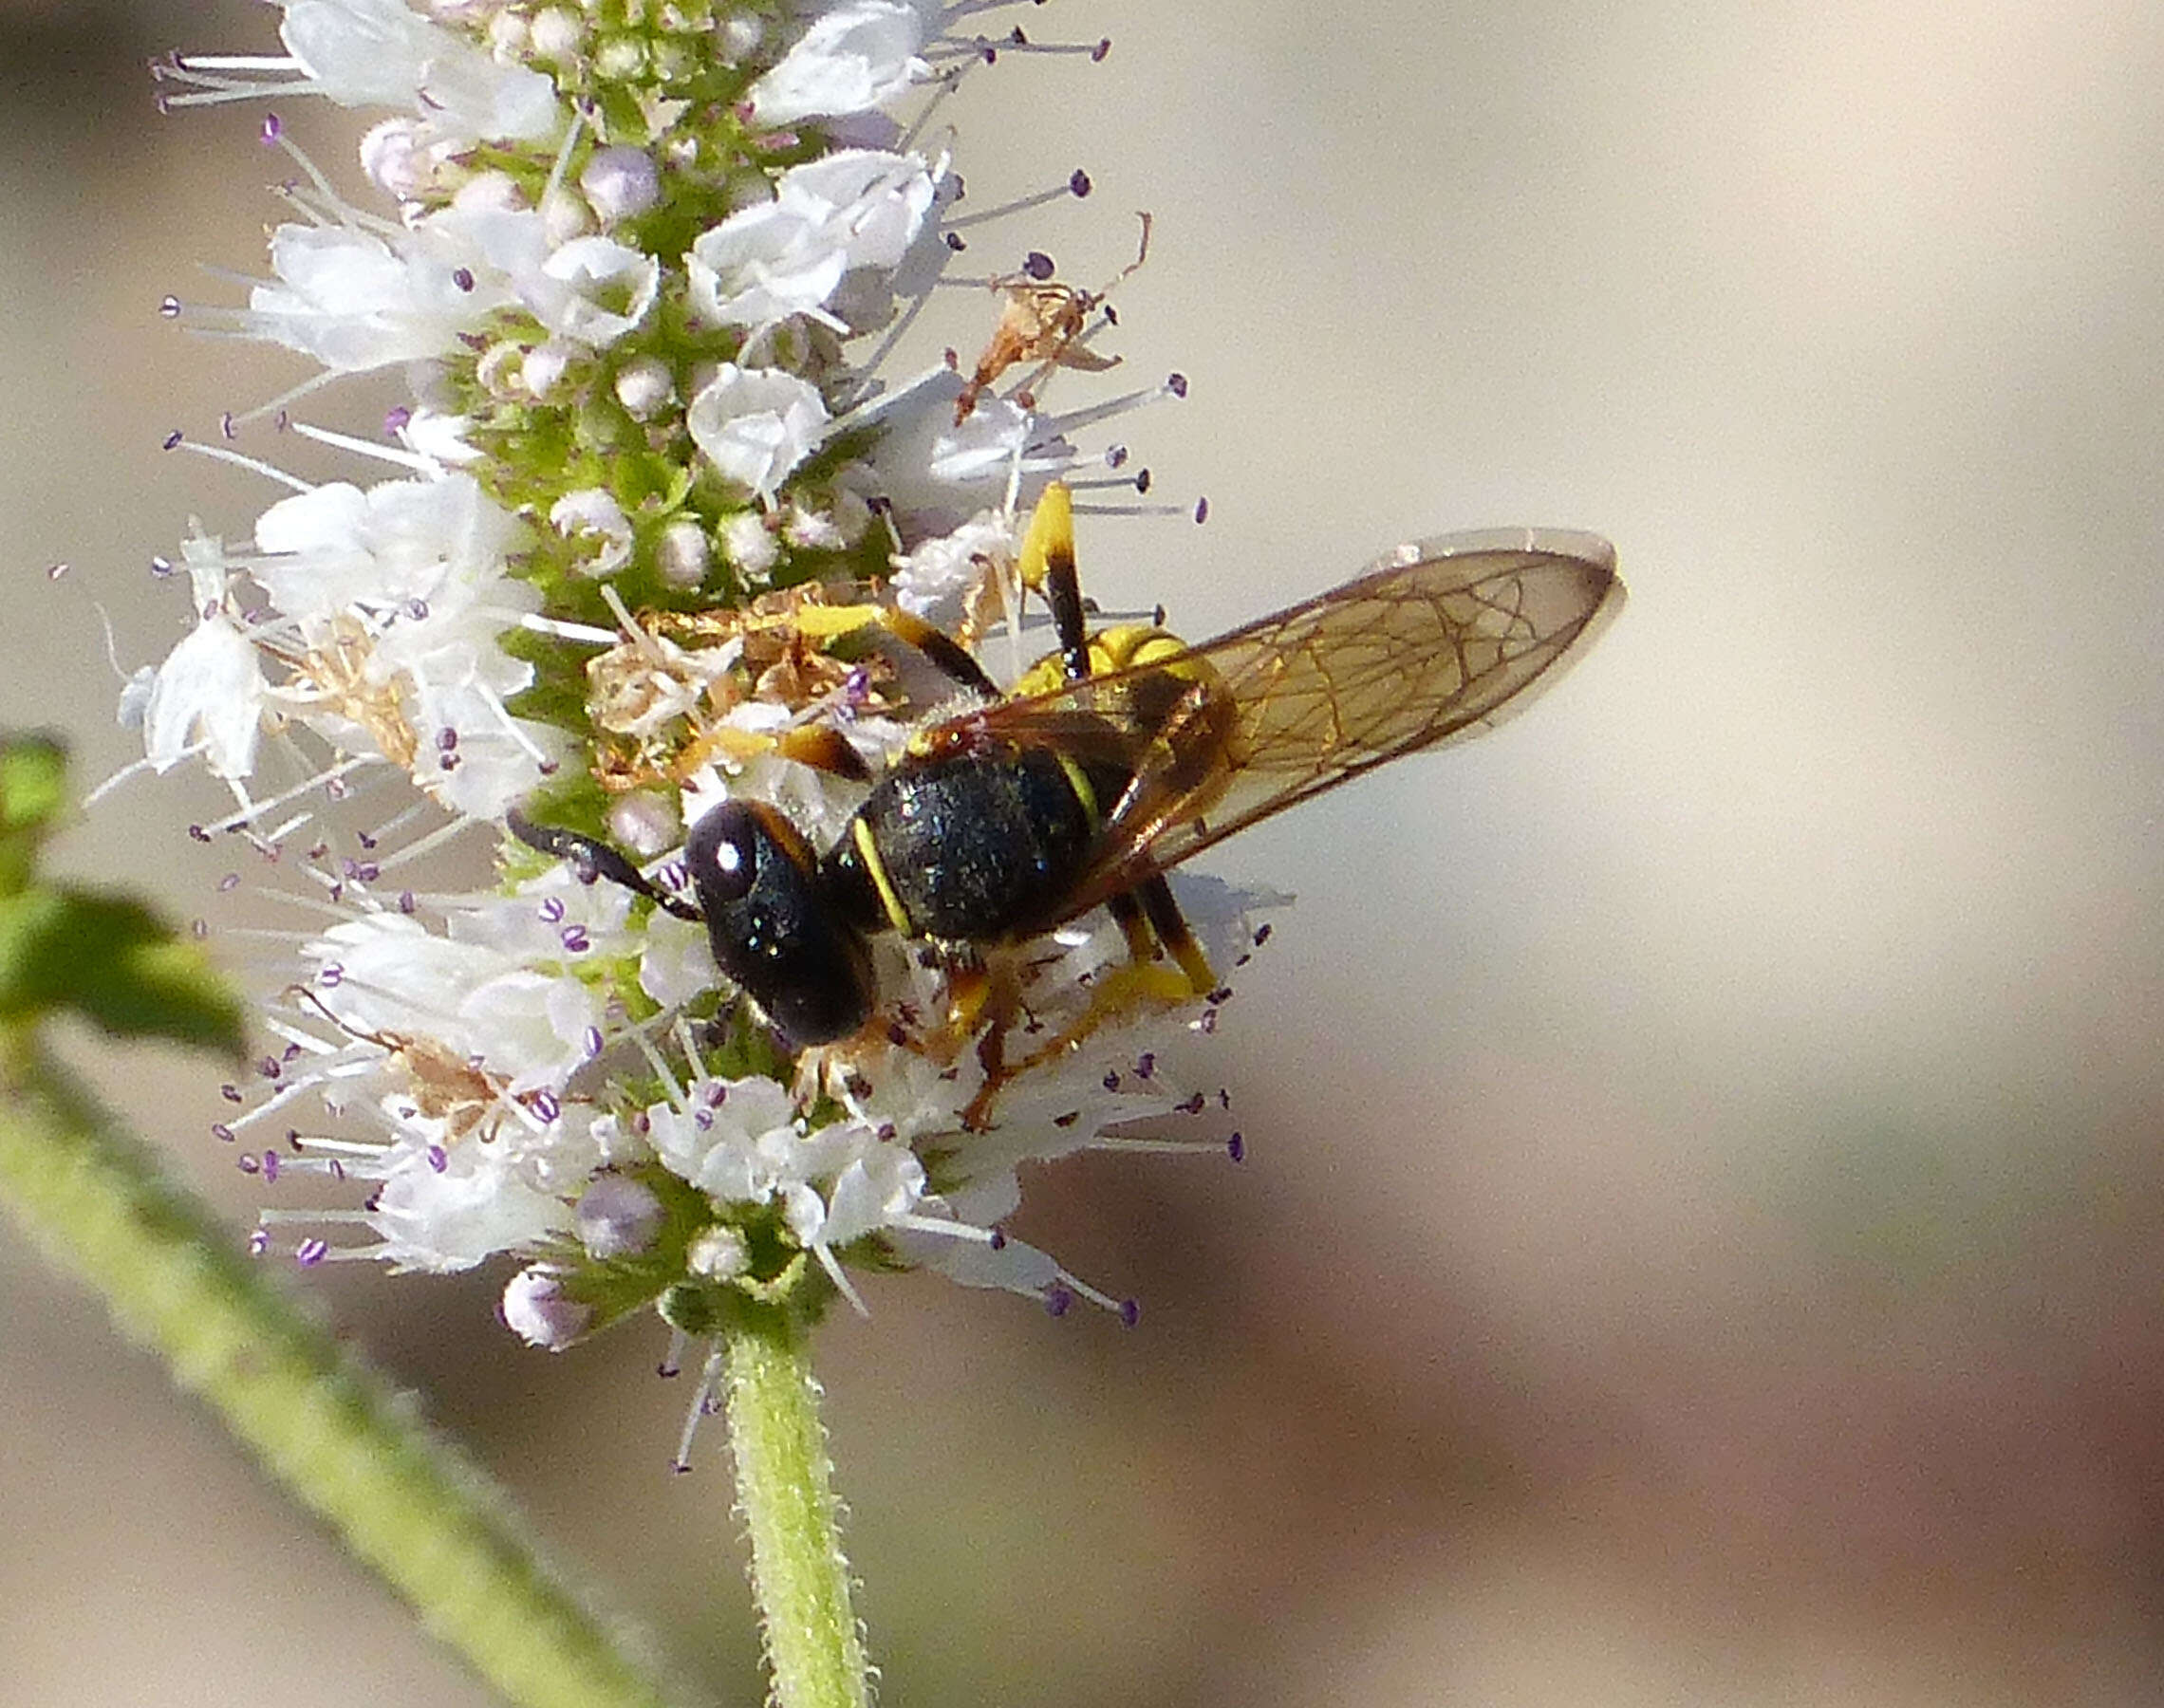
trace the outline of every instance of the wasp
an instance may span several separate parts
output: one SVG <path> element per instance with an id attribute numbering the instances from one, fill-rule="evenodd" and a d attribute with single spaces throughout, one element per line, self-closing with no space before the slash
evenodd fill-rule
<path id="1" fill-rule="evenodd" d="M 991 1013 L 979 1047 L 988 1098 L 1010 1074 L 1001 1043 L 1015 997 L 998 977 L 996 952 L 1039 937 L 1102 904 L 1125 930 L 1136 973 L 1123 995 L 1106 995 L 1096 1018 L 1139 992 L 1169 999 L 1208 994 L 1216 981 L 1166 882 L 1167 870 L 1243 828 L 1396 758 L 1484 731 L 1524 707 L 1617 611 L 1624 596 L 1609 543 L 1590 534 L 1532 530 L 1448 537 L 1399 547 L 1356 580 L 1195 646 L 1151 625 L 1090 631 L 1075 571 L 1070 495 L 1055 483 L 1037 504 L 1020 551 L 1021 579 L 1050 605 L 1060 646 L 1004 696 L 958 645 L 927 652 L 982 702 L 919 730 L 829 848 L 816 848 L 776 807 L 747 798 L 723 801 L 691 826 L 683 858 L 697 907 L 654 884 L 606 845 L 514 820 L 514 833 L 706 924 L 716 961 L 793 1048 L 836 1043 L 865 1028 L 877 1003 L 869 939 L 886 931 L 932 945 L 949 969 L 961 1037 Z"/>

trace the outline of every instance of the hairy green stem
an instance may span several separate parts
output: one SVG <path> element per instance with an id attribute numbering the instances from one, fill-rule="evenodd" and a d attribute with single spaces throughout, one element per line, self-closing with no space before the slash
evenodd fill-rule
<path id="1" fill-rule="evenodd" d="M 751 1570 L 776 1700 L 781 1708 L 864 1708 L 868 1699 L 867 1656 L 851 1603 L 851 1579 L 838 1534 L 838 1510 L 818 1407 L 820 1389 L 810 1369 L 805 1327 L 780 1307 L 755 1304 L 734 1309 L 724 1329 L 725 1402 L 739 1499 L 753 1546 Z"/>
<path id="2" fill-rule="evenodd" d="M 345 1352 L 262 1272 L 200 1204 L 163 1179 L 153 1151 L 115 1123 L 24 1029 L 0 1030 L 0 1200 L 53 1258 L 97 1290 L 123 1333 L 161 1354 L 178 1383 L 201 1397 L 297 1499 L 328 1523 L 350 1549 L 414 1606 L 427 1627 L 511 1701 L 533 1708 L 653 1708 L 668 1699 L 633 1657 L 626 1634 L 601 1621 L 540 1560 L 485 1476 L 414 1419 L 411 1404 Z"/>

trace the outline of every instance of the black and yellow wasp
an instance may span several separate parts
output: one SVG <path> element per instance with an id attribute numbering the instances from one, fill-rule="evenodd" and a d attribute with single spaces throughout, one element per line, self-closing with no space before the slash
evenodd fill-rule
<path id="1" fill-rule="evenodd" d="M 1206 994 L 1216 982 L 1165 881 L 1167 869 L 1244 827 L 1390 760 L 1487 729 L 1522 706 L 1622 603 L 1612 547 L 1593 535 L 1528 530 L 1446 538 L 1401 547 L 1358 579 L 1195 647 L 1148 626 L 1089 632 L 1075 570 L 1070 496 L 1054 484 L 1035 508 L 1020 556 L 1021 578 L 1050 604 L 1060 646 L 1004 696 L 967 652 L 920 619 L 866 609 L 985 702 L 920 730 L 828 849 L 816 849 L 776 807 L 747 799 L 725 800 L 692 825 L 684 855 L 697 907 L 649 882 L 622 855 L 584 838 L 513 820 L 521 838 L 646 894 L 678 916 L 704 919 L 717 961 L 793 1048 L 844 1040 L 869 1021 L 877 999 L 868 938 L 888 930 L 936 947 L 955 980 L 958 1026 L 993 1019 L 980 1048 L 990 1090 L 1003 1072 L 1000 1038 L 1008 1012 L 990 949 L 1024 942 L 1104 904 L 1126 931 L 1141 987 L 1163 996 Z"/>

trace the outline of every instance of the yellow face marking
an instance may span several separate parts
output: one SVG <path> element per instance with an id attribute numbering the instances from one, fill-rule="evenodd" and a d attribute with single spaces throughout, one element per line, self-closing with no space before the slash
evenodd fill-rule
<path id="1" fill-rule="evenodd" d="M 867 822 L 860 817 L 853 821 L 851 827 L 852 839 L 865 870 L 870 879 L 889 921 L 898 934 L 905 938 L 917 935 L 892 885 Z"/>

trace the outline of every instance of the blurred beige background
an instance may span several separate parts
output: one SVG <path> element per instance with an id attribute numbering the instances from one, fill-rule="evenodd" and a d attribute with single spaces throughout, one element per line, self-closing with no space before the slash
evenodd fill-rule
<path id="1" fill-rule="evenodd" d="M 2164 1699 L 2164 1083 L 2158 808 L 2164 787 L 2164 13 L 2148 4 L 1833 5 L 1764 0 L 1312 7 L 1062 0 L 1025 19 L 1035 35 L 1116 38 L 1105 65 L 1009 60 L 958 102 L 961 164 L 984 201 L 1089 166 L 1100 194 L 1017 234 L 1084 281 L 1116 269 L 1147 206 L 1158 244 L 1119 302 L 1133 372 L 1187 371 L 1193 396 L 1132 428 L 1165 492 L 1210 495 L 1210 523 L 1086 523 L 1084 573 L 1108 603 L 1166 603 L 1196 635 L 1331 584 L 1402 535 L 1514 522 L 1599 528 L 1619 542 L 1632 604 L 1571 681 L 1495 739 L 1353 789 L 1222 849 L 1215 870 L 1301 895 L 1192 1071 L 1235 1089 L 1249 1164 L 1094 1159 L 1035 1179 L 1024 1229 L 1085 1275 L 1146 1302 L 1139 1329 L 902 1278 L 824 1337 L 831 1415 L 886 1707 L 1320 1708 L 1329 1704 L 2118 1704 Z M 156 449 L 302 372 L 159 322 L 161 292 L 217 298 L 199 263 L 253 271 L 279 167 L 250 140 L 259 111 L 157 119 L 141 60 L 163 46 L 263 47 L 267 8 L 12 2 L 0 9 L 0 342 L 4 720 L 70 730 L 87 781 L 124 762 L 96 607 L 133 665 L 177 634 L 180 602 L 143 570 L 195 513 L 239 533 L 270 495 L 258 482 Z M 0 1267 L 0 1703 L 482 1702 L 486 1699 L 67 1288 L 8 1242 Z M 662 1335 L 637 1327 L 559 1359 L 521 1350 L 491 1320 L 496 1285 L 335 1272 L 312 1290 L 528 1503 L 550 1542 L 662 1630 L 672 1656 L 729 1703 L 759 1700 L 718 1433 L 688 1479 L 665 1473 L 684 1392 L 650 1378 Z M 189 917 L 233 860 L 180 834 L 214 797 L 174 780 L 128 789 L 65 844 L 78 872 L 145 882 Z M 243 1229 L 253 1197 L 205 1132 L 218 1106 L 211 1070 L 84 1047 Z M 289 124 L 350 181 L 336 117 L 287 103 Z"/>

